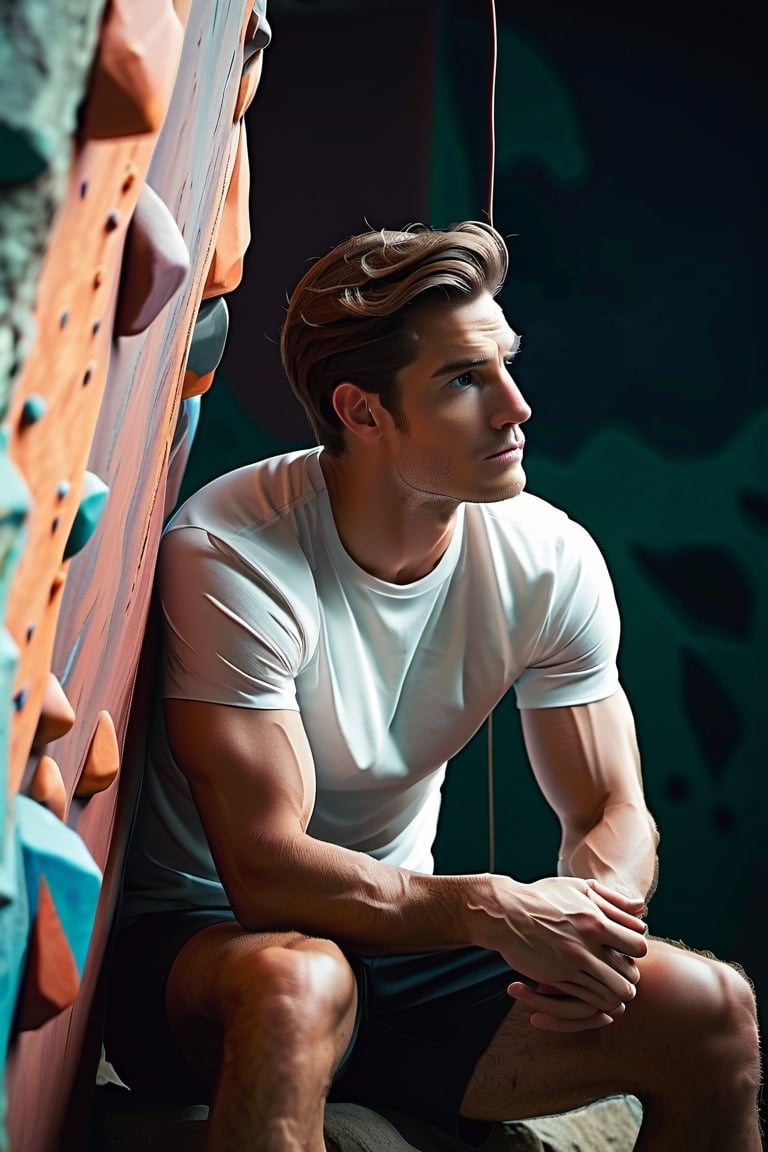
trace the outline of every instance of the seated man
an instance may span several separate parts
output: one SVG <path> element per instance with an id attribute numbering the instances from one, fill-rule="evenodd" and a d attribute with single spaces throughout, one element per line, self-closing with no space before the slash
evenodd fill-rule
<path id="1" fill-rule="evenodd" d="M 159 576 L 164 624 L 164 673 L 126 876 L 107 1025 L 107 1054 L 128 1085 L 209 1093 L 208 1147 L 214 1152 L 321 1152 L 324 1101 L 329 1098 L 411 1112 L 482 1145 L 488 1123 L 556 1112 L 616 1093 L 635 1092 L 645 1108 L 637 1149 L 758 1152 L 759 1055 L 753 991 L 736 968 L 647 936 L 643 917 L 655 881 L 657 832 L 645 804 L 632 716 L 617 676 L 618 615 L 606 564 L 587 533 L 560 511 L 524 491 L 523 428 L 531 413 L 511 374 L 519 340 L 495 299 L 507 269 L 507 248 L 491 226 L 469 222 L 447 231 L 372 232 L 346 241 L 309 269 L 292 296 L 282 335 L 283 366 L 322 446 L 269 459 L 221 477 L 192 497 L 169 524 L 161 551 Z M 435 876 L 431 854 L 446 767 L 511 687 L 517 696 L 529 763 L 563 830 L 556 874 L 528 884 L 500 874 Z"/>

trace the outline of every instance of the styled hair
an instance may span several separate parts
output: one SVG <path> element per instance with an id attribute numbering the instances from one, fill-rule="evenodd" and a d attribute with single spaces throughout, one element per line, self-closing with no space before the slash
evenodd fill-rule
<path id="1" fill-rule="evenodd" d="M 407 323 L 416 306 L 441 298 L 449 304 L 474 297 L 485 291 L 495 296 L 502 286 L 508 267 L 508 252 L 502 236 L 487 223 L 469 221 L 442 231 L 415 224 L 402 231 L 374 231 L 348 238 L 311 266 L 292 293 L 281 335 L 281 354 L 284 370 L 318 440 L 334 456 L 344 452 L 343 426 L 333 407 L 332 398 L 336 385 L 349 380 L 367 393 L 376 393 L 400 429 L 407 430 L 400 409 L 396 373 L 418 355 L 418 339 Z"/>

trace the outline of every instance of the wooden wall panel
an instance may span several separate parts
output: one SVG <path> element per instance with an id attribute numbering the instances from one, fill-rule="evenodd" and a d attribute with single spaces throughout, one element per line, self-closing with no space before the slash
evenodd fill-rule
<path id="1" fill-rule="evenodd" d="M 128 718 L 148 613 L 157 547 L 165 510 L 169 463 L 189 351 L 201 300 L 233 288 L 241 272 L 247 225 L 248 168 L 241 118 L 259 83 L 266 4 L 249 0 L 111 0 L 105 10 L 78 129 L 71 137 L 71 160 L 40 272 L 30 260 L 36 329 L 10 390 L 2 433 L 7 446 L 0 523 L 8 576 L 3 714 L 10 738 L 0 751 L 7 816 L 1 854 L 0 925 L 4 931 L 4 974 L 0 981 L 0 1062 L 10 1033 L 6 1065 L 9 1106 L 0 1146 L 15 1152 L 51 1152 L 59 1146 L 68 1108 L 95 1074 L 90 1027 L 138 780 L 138 754 L 124 756 Z M 71 893 L 86 892 L 91 903 L 70 907 L 51 881 L 64 869 Z M 53 853 L 42 848 L 51 819 L 60 830 Z M 61 958 L 66 980 L 54 979 L 53 948 Z M 21 39 L 17 59 L 22 59 L 28 27 L 9 28 Z M 26 889 L 36 868 L 43 877 L 33 893 Z M 20 987 L 26 1015 L 13 1017 Z M 104 875 L 97 907 L 93 892 L 101 871 Z M 44 21 L 48 4 L 29 4 Z"/>

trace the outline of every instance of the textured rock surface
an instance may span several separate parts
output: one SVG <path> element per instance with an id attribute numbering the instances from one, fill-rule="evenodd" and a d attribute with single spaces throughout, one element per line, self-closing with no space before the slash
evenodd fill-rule
<path id="1" fill-rule="evenodd" d="M 610 1099 L 565 1115 L 495 1126 L 482 1152 L 631 1152 L 638 1132 L 640 1109 L 633 1097 Z M 326 1110 L 325 1133 L 328 1152 L 468 1152 L 469 1146 L 458 1138 L 404 1117 L 387 1118 L 369 1109 L 350 1104 L 330 1104 Z M 204 1152 L 206 1108 L 197 1106 L 180 1109 L 110 1112 L 104 1118 L 94 1152 L 131 1152 L 138 1147 L 144 1152 Z"/>

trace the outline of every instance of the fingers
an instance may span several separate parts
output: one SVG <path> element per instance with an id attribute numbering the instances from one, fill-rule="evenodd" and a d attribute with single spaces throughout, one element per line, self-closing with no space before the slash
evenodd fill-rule
<path id="1" fill-rule="evenodd" d="M 645 923 L 637 918 L 619 910 L 609 901 L 596 892 L 590 892 L 591 897 L 600 910 L 613 924 L 611 945 L 618 953 L 637 958 L 643 957 L 647 954 L 648 947 L 646 936 L 647 929 Z"/>
<path id="2" fill-rule="evenodd" d="M 644 904 L 638 899 L 627 897 L 607 887 L 592 879 L 586 880 L 588 894 L 600 908 L 605 915 L 615 923 L 625 928 L 635 935 L 644 938 L 647 934 L 647 924 L 636 914 L 644 909 Z M 644 951 L 629 954 L 645 955 L 648 946 L 641 939 L 634 942 L 638 947 L 645 947 Z"/>
<path id="3" fill-rule="evenodd" d="M 614 998 L 611 1002 L 604 1007 L 597 1005 L 583 996 L 580 989 L 574 986 L 566 992 L 559 987 L 550 991 L 543 991 L 553 986 L 538 984 L 533 987 L 521 981 L 514 981 L 508 987 L 507 992 L 525 1006 L 534 1011 L 540 1011 L 552 1016 L 563 1019 L 576 1019 L 587 1018 L 595 1014 L 622 1014 L 625 1008 L 624 1003 Z"/>
<path id="4" fill-rule="evenodd" d="M 640 914 L 645 908 L 645 902 L 637 897 L 632 897 L 615 889 L 611 888 L 597 880 L 590 878 L 585 881 L 591 889 L 615 906 L 632 915 L 633 919 L 638 919 Z M 641 921 L 644 931 L 646 925 Z"/>
<path id="5" fill-rule="evenodd" d="M 611 1012 L 599 1010 L 592 1005 L 574 995 L 554 995 L 542 992 L 541 988 L 550 987 L 543 984 L 534 989 L 522 982 L 512 982 L 508 988 L 508 993 L 516 999 L 523 1007 L 531 1012 L 529 1019 L 532 1026 L 545 1031 L 570 1032 L 586 1030 L 605 1026 L 611 1023 L 625 1011 L 624 1003 L 617 1004 Z"/>
<path id="6" fill-rule="evenodd" d="M 607 962 L 621 975 L 627 980 L 634 985 L 638 985 L 640 978 L 640 972 L 638 966 L 631 957 L 619 952 L 612 948 L 605 949 Z"/>

